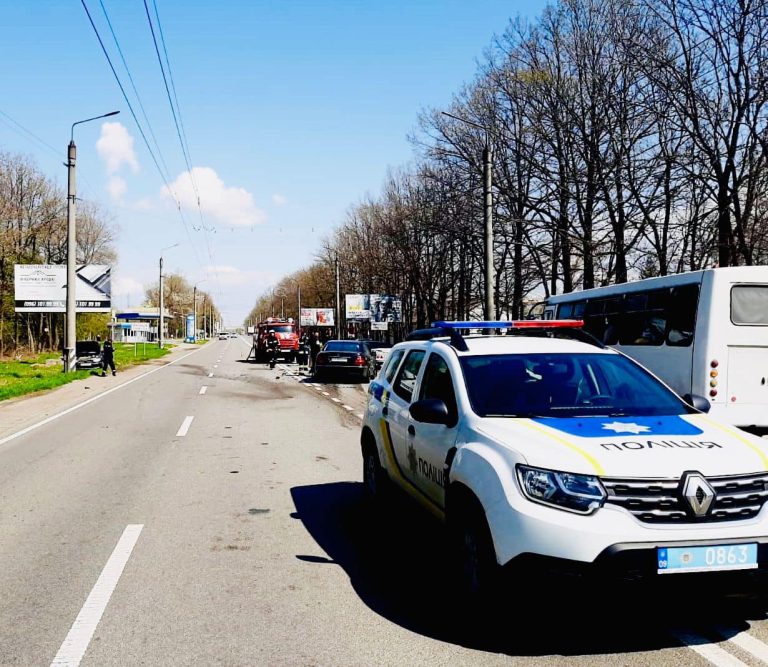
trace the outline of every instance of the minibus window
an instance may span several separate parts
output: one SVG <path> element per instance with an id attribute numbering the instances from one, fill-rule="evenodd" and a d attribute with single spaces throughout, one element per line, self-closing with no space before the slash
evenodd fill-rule
<path id="1" fill-rule="evenodd" d="M 768 325 L 768 286 L 754 285 L 740 285 L 732 287 L 731 296 L 731 321 L 737 325 Z"/>
<path id="2" fill-rule="evenodd" d="M 666 341 L 666 345 L 682 347 L 690 346 L 693 340 L 696 321 L 699 285 L 687 285 L 673 288 L 670 295 L 667 314 L 668 318 Z"/>

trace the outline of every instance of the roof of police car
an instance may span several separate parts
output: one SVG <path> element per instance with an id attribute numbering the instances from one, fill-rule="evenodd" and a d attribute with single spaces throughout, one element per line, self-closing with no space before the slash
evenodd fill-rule
<path id="1" fill-rule="evenodd" d="M 511 354 L 556 353 L 580 353 L 617 354 L 615 350 L 594 345 L 571 339 L 539 336 L 511 335 L 470 335 L 462 336 L 468 347 L 467 352 L 452 347 L 450 341 L 447 337 L 437 337 L 427 341 L 408 341 L 410 346 L 416 343 L 425 343 L 430 344 L 440 343 L 452 348 L 459 356 L 478 355 Z"/>

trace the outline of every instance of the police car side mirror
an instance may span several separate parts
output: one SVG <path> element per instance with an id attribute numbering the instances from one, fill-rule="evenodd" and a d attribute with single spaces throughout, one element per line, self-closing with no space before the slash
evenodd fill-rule
<path id="1" fill-rule="evenodd" d="M 442 424 L 448 425 L 451 420 L 446 404 L 441 399 L 423 399 L 410 405 L 409 411 L 414 420 L 424 423 Z"/>
<path id="2" fill-rule="evenodd" d="M 700 395 L 687 393 L 682 397 L 685 402 L 701 412 L 705 413 L 709 412 L 711 405 L 708 399 Z"/>

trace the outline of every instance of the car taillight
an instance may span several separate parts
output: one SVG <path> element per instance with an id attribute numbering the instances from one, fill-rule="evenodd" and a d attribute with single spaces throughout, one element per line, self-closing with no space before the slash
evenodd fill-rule
<path id="1" fill-rule="evenodd" d="M 354 360 L 354 364 L 357 366 L 361 366 L 365 364 L 365 360 L 362 356 L 358 355 Z"/>

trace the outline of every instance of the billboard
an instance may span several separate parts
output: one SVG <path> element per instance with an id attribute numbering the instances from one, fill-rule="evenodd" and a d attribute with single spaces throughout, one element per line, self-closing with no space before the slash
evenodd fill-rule
<path id="1" fill-rule="evenodd" d="M 335 326 L 334 319 L 334 308 L 301 308 L 300 319 L 300 326 L 326 326 L 331 327 Z"/>
<path id="2" fill-rule="evenodd" d="M 345 297 L 345 306 L 346 304 L 345 315 L 347 320 L 368 320 L 371 318 L 370 303 L 370 294 L 347 294 Z"/>
<path id="3" fill-rule="evenodd" d="M 67 280 L 67 266 L 62 265 L 14 264 L 15 312 L 41 312 L 66 313 Z M 77 267 L 75 288 L 76 312 L 111 312 L 111 266 L 91 264 Z"/>
<path id="4" fill-rule="evenodd" d="M 374 322 L 400 322 L 402 318 L 402 300 L 390 295 L 372 294 L 347 294 L 346 299 L 346 319 L 359 321 L 368 320 Z"/>

